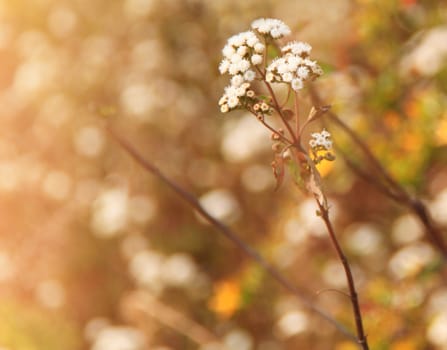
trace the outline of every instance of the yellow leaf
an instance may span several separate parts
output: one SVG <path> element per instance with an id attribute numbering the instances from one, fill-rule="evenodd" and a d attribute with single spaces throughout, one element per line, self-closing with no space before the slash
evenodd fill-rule
<path id="1" fill-rule="evenodd" d="M 390 350 L 417 350 L 417 344 L 415 344 L 415 342 L 410 339 L 404 339 L 396 342 L 391 346 Z"/>
<path id="2" fill-rule="evenodd" d="M 415 152 L 421 149 L 422 143 L 422 141 L 421 136 L 413 132 L 408 132 L 402 135 L 402 145 L 405 150 L 411 152 Z"/>
<path id="3" fill-rule="evenodd" d="M 209 308 L 219 315 L 223 317 L 231 317 L 234 313 L 239 307 L 241 302 L 240 293 L 240 288 L 239 284 L 233 281 L 221 281 L 216 284 L 214 288 L 214 293 L 209 303 Z"/>
<path id="4" fill-rule="evenodd" d="M 384 123 L 390 131 L 391 130 L 396 130 L 398 129 L 401 122 L 399 114 L 394 111 L 387 111 L 384 115 Z"/>
<path id="5" fill-rule="evenodd" d="M 437 126 L 435 137 L 437 144 L 441 146 L 442 145 L 446 145 L 447 143 L 447 112 L 446 112 L 443 118 L 439 123 Z"/>
<path id="6" fill-rule="evenodd" d="M 334 167 L 334 162 L 332 161 L 323 161 L 316 165 L 316 167 L 322 178 L 323 177 L 324 177 L 330 173 Z"/>
<path id="7" fill-rule="evenodd" d="M 335 350 L 358 350 L 358 346 L 351 342 L 346 341 L 344 342 L 338 343 L 335 348 Z"/>

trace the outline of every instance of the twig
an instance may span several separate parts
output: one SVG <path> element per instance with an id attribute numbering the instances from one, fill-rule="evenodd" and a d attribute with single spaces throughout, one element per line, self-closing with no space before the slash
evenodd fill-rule
<path id="1" fill-rule="evenodd" d="M 263 79 L 262 79 L 272 98 L 274 106 L 274 108 L 278 114 L 284 125 L 293 139 L 294 143 L 297 141 L 296 136 L 293 130 L 283 113 L 282 107 L 281 107 L 271 86 L 265 79 L 265 73 L 260 70 L 260 69 L 256 67 L 256 69 Z"/>
<path id="2" fill-rule="evenodd" d="M 377 181 L 374 176 L 360 168 L 357 164 L 353 161 L 340 149 L 336 147 L 336 152 L 342 156 L 347 166 L 359 177 L 364 179 L 367 183 L 372 185 L 376 187 L 383 194 L 397 201 L 403 201 L 402 197 L 398 194 L 394 193 L 391 189 L 381 182 Z"/>
<path id="3" fill-rule="evenodd" d="M 347 280 L 348 284 L 349 294 L 353 310 L 358 339 L 357 341 L 360 346 L 363 350 L 369 350 L 369 348 L 366 335 L 364 330 L 361 312 L 354 280 L 350 265 L 339 243 L 337 238 L 333 227 L 331 222 L 329 218 L 329 211 L 327 207 L 319 201 L 319 200 L 316 196 L 316 200 L 319 207 L 321 216 L 325 224 L 330 236 L 332 242 L 336 250 L 338 256 L 343 266 Z"/>
<path id="4" fill-rule="evenodd" d="M 299 108 L 299 97 L 297 92 L 295 90 L 294 92 L 294 102 L 295 116 L 296 120 L 295 121 L 295 130 L 296 142 L 299 143 L 300 141 L 301 132 L 300 131 L 300 127 Z"/>
<path id="5" fill-rule="evenodd" d="M 351 298 L 349 294 L 340 290 L 333 288 L 323 288 L 325 289 L 318 290 L 316 293 L 317 297 L 318 296 L 325 292 L 335 292 L 340 294 L 350 299 Z"/>
<path id="6" fill-rule="evenodd" d="M 272 265 L 268 262 L 255 250 L 239 238 L 238 234 L 220 221 L 209 214 L 200 204 L 196 197 L 195 197 L 166 176 L 160 170 L 141 155 L 128 141 L 117 134 L 112 128 L 108 127 L 107 130 L 112 137 L 131 157 L 145 169 L 174 191 L 177 195 L 185 201 L 202 216 L 202 217 L 216 228 L 248 256 L 250 257 L 268 273 L 272 277 L 287 290 L 299 299 L 305 307 L 311 310 L 330 323 L 339 331 L 352 341 L 357 342 L 357 337 L 343 325 L 312 302 L 310 297 L 308 297 L 304 291 L 290 282 Z"/>

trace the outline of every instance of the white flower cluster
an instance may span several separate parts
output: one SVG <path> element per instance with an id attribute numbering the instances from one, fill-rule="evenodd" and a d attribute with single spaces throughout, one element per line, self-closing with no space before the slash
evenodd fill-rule
<path id="1" fill-rule="evenodd" d="M 267 68 L 266 80 L 269 82 L 279 82 L 290 83 L 292 87 L 295 91 L 302 89 L 305 81 L 314 79 L 323 73 L 321 67 L 315 62 L 308 58 L 312 47 L 308 44 L 303 42 L 291 42 L 282 48 L 283 56 L 274 60 Z"/>
<path id="2" fill-rule="evenodd" d="M 323 129 L 324 130 L 320 133 L 313 133 L 311 134 L 312 138 L 309 142 L 309 144 L 312 148 L 316 150 L 320 149 L 329 150 L 332 148 L 332 143 L 331 138 L 330 140 L 331 135 L 327 130 Z"/>
<path id="3" fill-rule="evenodd" d="M 256 76 L 255 72 L 251 67 L 261 64 L 263 61 L 263 55 L 265 47 L 253 31 L 246 31 L 230 37 L 222 52 L 224 57 L 220 64 L 219 69 L 221 74 L 227 73 L 232 75 L 231 84 L 225 88 L 225 92 L 219 102 L 221 112 L 225 113 L 239 106 L 241 97 L 244 97 L 249 90 L 250 82 L 254 80 Z"/>
<path id="4" fill-rule="evenodd" d="M 236 108 L 240 103 L 240 98 L 244 96 L 251 97 L 255 96 L 253 90 L 249 90 L 250 85 L 248 82 L 244 82 L 239 85 L 233 84 L 233 83 L 225 88 L 223 96 L 220 98 L 219 103 L 220 109 L 222 113 L 226 113 L 232 109 Z"/>
<path id="5" fill-rule="evenodd" d="M 250 66 L 260 64 L 263 60 L 263 54 L 265 47 L 253 31 L 246 31 L 230 37 L 222 52 L 224 57 L 219 66 L 219 70 L 221 74 L 229 73 L 230 75 L 243 74 L 250 70 Z"/>
<path id="6" fill-rule="evenodd" d="M 270 35 L 272 38 L 277 39 L 290 34 L 291 30 L 285 23 L 278 19 L 272 19 L 268 18 L 268 19 L 261 18 L 252 22 L 251 27 L 255 30 L 261 34 L 266 35 Z"/>
<path id="7" fill-rule="evenodd" d="M 254 21 L 251 25 L 252 31 L 246 31 L 230 37 L 222 51 L 223 59 L 218 67 L 221 74 L 228 74 L 232 76 L 231 84 L 225 88 L 225 92 L 219 102 L 221 112 L 225 113 L 233 109 L 244 106 L 244 103 L 256 102 L 254 91 L 250 89 L 250 84 L 256 77 L 257 66 L 263 63 L 266 48 L 259 38 L 261 36 L 272 39 L 278 39 L 291 33 L 290 29 L 282 20 L 261 18 Z M 268 82 L 282 82 L 291 84 L 292 88 L 296 91 L 302 88 L 305 81 L 313 79 L 322 74 L 322 70 L 315 61 L 309 59 L 311 48 L 309 44 L 301 42 L 291 42 L 282 48 L 282 56 L 276 59 L 267 67 L 265 79 Z M 258 67 L 261 72 L 263 67 Z"/>

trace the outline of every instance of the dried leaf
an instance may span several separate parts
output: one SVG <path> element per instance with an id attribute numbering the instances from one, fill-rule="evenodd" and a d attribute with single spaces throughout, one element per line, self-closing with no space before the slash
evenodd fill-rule
<path id="1" fill-rule="evenodd" d="M 329 105 L 325 105 L 327 106 L 316 107 L 312 107 L 309 113 L 306 123 L 309 123 L 319 118 L 328 111 L 332 107 Z"/>
<path id="2" fill-rule="evenodd" d="M 290 109 L 283 109 L 282 112 L 282 114 L 286 120 L 291 120 L 294 116 L 294 112 Z"/>
<path id="3" fill-rule="evenodd" d="M 321 188 L 321 177 L 316 167 L 313 163 L 312 161 L 309 162 L 310 168 L 310 175 L 307 180 L 306 183 L 306 187 L 315 197 L 320 204 L 324 207 L 327 207 L 326 198 Z"/>
<path id="4" fill-rule="evenodd" d="M 275 159 L 272 163 L 272 167 L 273 171 L 276 181 L 275 191 L 277 191 L 282 184 L 284 180 L 285 170 L 285 161 L 281 154 L 275 154 Z"/>

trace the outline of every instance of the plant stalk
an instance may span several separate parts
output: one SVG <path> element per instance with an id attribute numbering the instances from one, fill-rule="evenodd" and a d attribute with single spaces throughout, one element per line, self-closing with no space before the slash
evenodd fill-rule
<path id="1" fill-rule="evenodd" d="M 329 233 L 332 242 L 338 256 L 343 266 L 348 285 L 349 293 L 350 298 L 354 315 L 355 323 L 357 334 L 357 342 L 362 350 L 369 350 L 367 339 L 364 329 L 362 317 L 358 297 L 352 272 L 348 261 L 339 243 L 329 217 L 329 209 L 316 198 L 317 204 L 318 204 L 321 216 Z"/>

